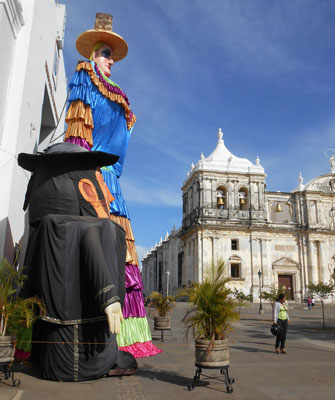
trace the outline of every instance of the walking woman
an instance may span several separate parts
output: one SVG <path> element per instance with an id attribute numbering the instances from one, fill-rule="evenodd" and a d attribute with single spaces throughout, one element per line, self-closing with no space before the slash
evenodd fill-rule
<path id="1" fill-rule="evenodd" d="M 286 296 L 282 292 L 278 297 L 274 305 L 273 310 L 273 323 L 278 325 L 280 328 L 280 334 L 276 338 L 275 351 L 277 354 L 281 353 L 286 354 L 285 343 L 286 339 L 286 335 L 289 321 L 288 309 L 286 303 Z"/>

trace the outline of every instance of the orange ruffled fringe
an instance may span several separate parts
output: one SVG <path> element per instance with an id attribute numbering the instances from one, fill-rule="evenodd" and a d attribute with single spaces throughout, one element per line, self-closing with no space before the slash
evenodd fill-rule
<path id="1" fill-rule="evenodd" d="M 69 124 L 68 125 L 65 136 L 65 140 L 71 137 L 78 137 L 84 139 L 92 148 L 93 144 L 92 131 L 94 127 L 92 114 L 91 109 L 89 105 L 85 105 L 81 100 L 76 100 L 71 103 L 67 112 L 65 121 Z"/>
<path id="2" fill-rule="evenodd" d="M 137 253 L 135 245 L 135 241 L 130 222 L 126 217 L 117 216 L 112 214 L 110 216 L 111 220 L 117 223 L 118 224 L 125 230 L 126 234 L 127 252 L 126 259 L 126 263 L 139 266 L 139 263 Z"/>

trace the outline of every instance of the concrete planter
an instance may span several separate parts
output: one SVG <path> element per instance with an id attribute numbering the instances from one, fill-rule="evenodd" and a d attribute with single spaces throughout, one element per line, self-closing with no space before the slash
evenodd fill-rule
<path id="1" fill-rule="evenodd" d="M 171 322 L 171 318 L 170 316 L 166 317 L 162 317 L 158 316 L 159 317 L 154 317 L 154 329 L 157 330 L 169 330 L 171 329 L 171 325 L 170 320 Z"/>
<path id="2" fill-rule="evenodd" d="M 203 339 L 197 339 L 195 342 L 195 366 L 200 367 L 220 367 L 229 366 L 229 346 L 228 339 L 218 340 L 215 341 L 213 347 L 209 353 L 208 348 L 210 341 Z"/>
<path id="3" fill-rule="evenodd" d="M 3 363 L 3 364 L 10 363 L 14 360 L 15 344 L 16 344 L 15 337 L 9 336 L 0 336 L 0 364 Z"/>

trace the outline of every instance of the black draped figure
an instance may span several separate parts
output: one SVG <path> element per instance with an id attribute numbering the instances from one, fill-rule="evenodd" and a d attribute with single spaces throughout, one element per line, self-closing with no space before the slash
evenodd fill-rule
<path id="1" fill-rule="evenodd" d="M 61 143 L 49 147 L 45 153 L 37 155 L 19 154 L 19 165 L 33 173 L 28 186 L 24 207 L 28 207 L 30 230 L 25 262 L 29 278 L 23 290 L 23 296 L 39 296 L 45 303 L 48 313 L 33 326 L 32 362 L 38 364 L 43 378 L 60 381 L 77 381 L 102 377 L 120 365 L 130 368 L 136 367 L 136 361 L 124 362 L 124 355 L 128 360 L 128 355 L 118 351 L 115 333 L 115 328 L 122 318 L 121 311 L 108 314 L 106 310 L 123 303 L 125 292 L 125 270 L 126 248 L 125 231 L 117 224 L 109 219 L 109 205 L 112 197 L 103 181 L 99 167 L 115 163 L 119 157 L 101 152 L 90 152 L 76 145 L 68 143 Z"/>

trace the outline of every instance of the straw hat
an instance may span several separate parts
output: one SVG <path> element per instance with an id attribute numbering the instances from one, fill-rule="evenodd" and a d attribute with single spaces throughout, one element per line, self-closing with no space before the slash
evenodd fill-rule
<path id="1" fill-rule="evenodd" d="M 119 35 L 113 32 L 112 31 L 112 24 L 113 16 L 109 14 L 97 13 L 95 21 L 95 26 L 93 30 L 88 30 L 84 32 L 79 35 L 76 41 L 76 47 L 79 53 L 87 59 L 90 57 L 92 50 L 93 46 L 98 42 L 106 43 L 111 47 L 113 52 L 112 55 L 114 62 L 118 61 L 124 58 L 127 54 L 128 50 L 128 46 L 125 40 Z"/>

